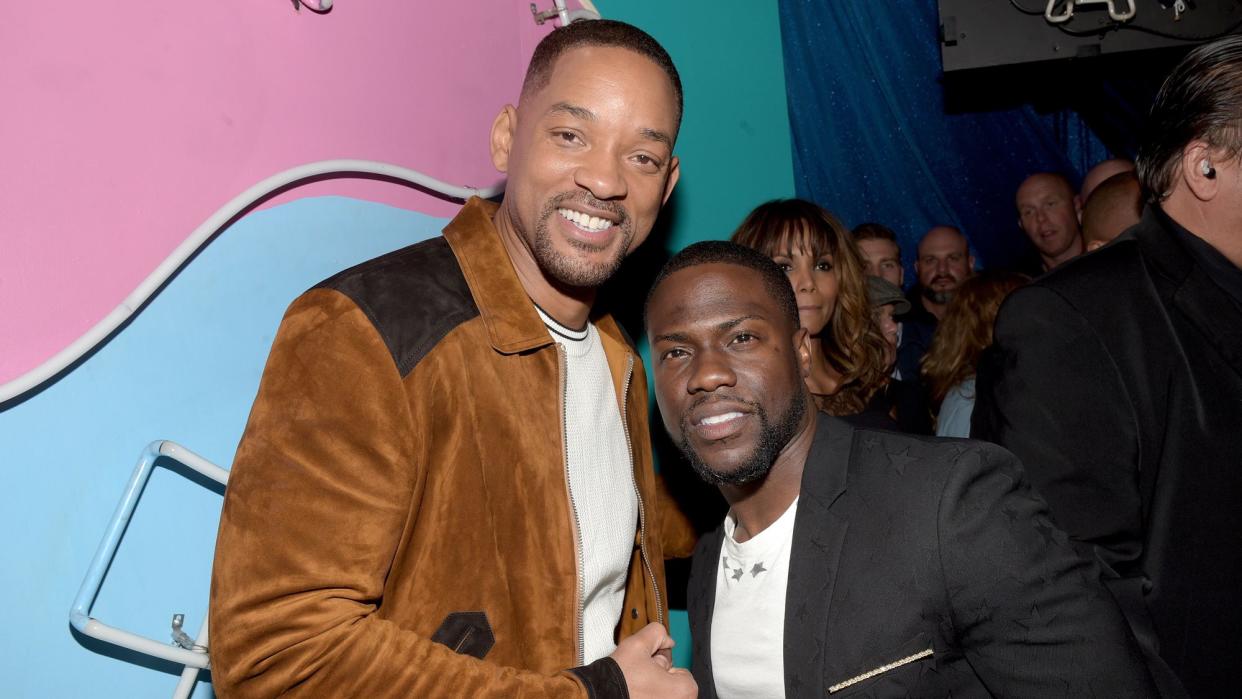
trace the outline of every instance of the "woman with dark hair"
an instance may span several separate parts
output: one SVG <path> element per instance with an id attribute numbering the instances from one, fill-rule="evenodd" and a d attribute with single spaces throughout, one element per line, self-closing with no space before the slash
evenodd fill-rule
<path id="1" fill-rule="evenodd" d="M 1002 271 L 984 271 L 967 279 L 959 286 L 935 332 L 928 353 L 922 363 L 922 374 L 929 391 L 931 404 L 937 413 L 937 436 L 968 437 L 975 398 L 975 373 L 981 354 L 992 342 L 994 324 L 1000 305 L 1008 294 L 1030 281 L 1025 275 Z"/>
<path id="2" fill-rule="evenodd" d="M 801 323 L 814 337 L 811 374 L 805 380 L 820 410 L 833 415 L 855 415 L 862 412 L 887 380 L 885 339 L 874 322 L 868 297 L 863 262 L 850 233 L 833 215 L 812 202 L 798 199 L 772 200 L 752 210 L 730 239 L 767 255 L 786 271 L 796 295 Z"/>

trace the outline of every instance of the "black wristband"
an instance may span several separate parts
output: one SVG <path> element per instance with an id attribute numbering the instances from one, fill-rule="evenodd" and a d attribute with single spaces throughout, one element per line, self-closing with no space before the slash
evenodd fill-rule
<path id="1" fill-rule="evenodd" d="M 589 699 L 629 699 L 628 689 L 622 672 L 618 664 L 610 657 L 605 657 L 587 665 L 569 670 L 580 679 L 586 688 Z"/>

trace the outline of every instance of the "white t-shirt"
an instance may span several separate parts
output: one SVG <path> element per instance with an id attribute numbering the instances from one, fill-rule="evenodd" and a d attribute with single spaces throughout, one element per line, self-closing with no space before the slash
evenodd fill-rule
<path id="1" fill-rule="evenodd" d="M 783 664 L 785 604 L 790 554 L 797 504 L 796 498 L 784 513 L 772 524 L 743 543 L 738 543 L 733 537 L 736 526 L 732 513 L 726 516 L 711 628 L 711 662 L 717 695 L 722 699 L 768 699 L 784 697 L 785 683 Z"/>
<path id="2" fill-rule="evenodd" d="M 614 634 L 623 609 L 625 584 L 634 545 L 638 518 L 637 500 L 629 448 L 615 389 L 598 331 L 592 323 L 580 331 L 567 328 L 539 310 L 554 340 L 563 348 L 566 360 L 565 433 L 571 501 L 576 515 L 581 554 L 580 565 L 583 607 L 583 663 L 590 663 L 615 651 Z"/>

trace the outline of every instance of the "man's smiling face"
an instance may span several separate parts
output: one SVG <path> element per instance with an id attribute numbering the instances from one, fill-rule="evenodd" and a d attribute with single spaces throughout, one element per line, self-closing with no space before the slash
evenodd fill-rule
<path id="1" fill-rule="evenodd" d="M 772 295 L 759 272 L 733 263 L 707 263 L 675 271 L 664 279 L 649 300 L 647 319 L 657 400 L 666 429 L 704 479 L 713 484 L 743 485 L 763 479 L 786 444 L 811 418 L 803 379 L 810 367 L 808 335 Z"/>
<path id="2" fill-rule="evenodd" d="M 493 130 L 493 160 L 509 176 L 501 213 L 546 276 L 570 287 L 597 287 L 615 273 L 624 258 L 647 238 L 659 211 L 677 181 L 678 165 L 672 149 L 678 126 L 678 102 L 670 80 L 657 64 L 639 53 L 618 47 L 589 46 L 570 49 L 557 59 L 546 84 L 524 96 L 518 108 L 502 111 Z"/>

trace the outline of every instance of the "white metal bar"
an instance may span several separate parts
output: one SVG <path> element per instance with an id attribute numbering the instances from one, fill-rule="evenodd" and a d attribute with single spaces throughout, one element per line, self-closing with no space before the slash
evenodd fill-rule
<path id="1" fill-rule="evenodd" d="M 179 682 L 174 692 L 172 699 L 189 699 L 202 668 L 187 665 L 181 674 Z M 196 646 L 206 649 L 208 645 L 208 620 L 205 618 L 200 633 L 195 642 Z"/>
<path id="2" fill-rule="evenodd" d="M 104 623 L 90 616 L 91 609 L 102 585 L 104 575 L 114 558 L 125 529 L 132 517 L 140 497 L 160 456 L 168 457 L 221 484 L 227 484 L 228 472 L 179 444 L 164 440 L 158 440 L 151 443 L 143 450 L 89 567 L 70 612 L 70 621 L 74 628 L 85 635 L 158 658 L 199 669 L 209 668 L 209 658 L 205 649 L 206 621 L 201 632 L 203 639 L 197 642 L 204 650 L 191 650 L 169 643 L 160 642 Z"/>

